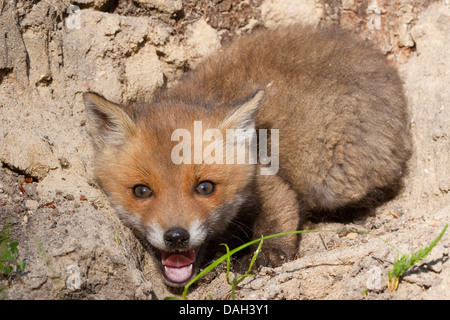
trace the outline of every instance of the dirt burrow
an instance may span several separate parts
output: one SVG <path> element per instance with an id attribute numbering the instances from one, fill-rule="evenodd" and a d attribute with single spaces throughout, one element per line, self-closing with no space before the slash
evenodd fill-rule
<path id="1" fill-rule="evenodd" d="M 173 294 L 162 283 L 149 255 L 128 229 L 123 226 L 92 179 L 92 149 L 86 131 L 86 117 L 80 94 L 90 88 L 117 102 L 126 102 L 148 96 L 158 87 L 171 85 L 183 72 L 192 68 L 207 55 L 235 37 L 252 29 L 299 21 L 316 24 L 334 23 L 359 32 L 362 37 L 372 41 L 399 67 L 410 109 L 414 149 L 403 191 L 396 199 L 376 209 L 371 215 L 347 223 L 327 221 L 307 224 L 310 229 L 331 229 L 354 228 L 365 230 L 384 238 L 404 252 L 409 253 L 429 244 L 449 221 L 450 203 L 449 194 L 450 168 L 449 163 L 450 95 L 448 91 L 450 7 L 446 1 L 400 2 L 379 1 L 376 7 L 369 1 L 288 1 L 284 0 L 246 1 L 229 0 L 191 1 L 126 1 L 92 0 L 66 1 L 3 1 L 0 6 L 0 51 L 0 226 L 11 225 L 11 239 L 19 242 L 19 260 L 25 260 L 27 266 L 24 273 L 0 281 L 1 297 L 9 299 L 160 299 Z M 236 293 L 239 299 L 447 299 L 450 291 L 449 238 L 446 234 L 427 259 L 405 274 L 397 291 L 391 294 L 386 287 L 386 275 L 395 257 L 395 251 L 376 238 L 365 235 L 324 233 L 303 235 L 298 259 L 275 269 L 262 268 L 255 278 L 247 278 Z M 225 275 L 220 268 L 197 285 L 189 296 L 193 299 L 229 299 L 230 289 L 226 284 Z"/>

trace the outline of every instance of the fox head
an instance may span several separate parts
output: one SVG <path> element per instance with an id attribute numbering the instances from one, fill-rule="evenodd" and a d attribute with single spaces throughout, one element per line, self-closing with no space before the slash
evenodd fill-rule
<path id="1" fill-rule="evenodd" d="M 95 173 L 97 181 L 124 223 L 135 231 L 137 235 L 149 243 L 165 280 L 170 286 L 183 286 L 195 275 L 201 262 L 202 252 L 210 240 L 222 233 L 236 216 L 240 207 L 247 199 L 249 185 L 255 176 L 256 166 L 248 163 L 239 164 L 234 161 L 220 161 L 221 156 L 229 155 L 230 148 L 234 148 L 240 139 L 255 144 L 251 134 L 254 130 L 257 110 L 264 93 L 261 89 L 242 102 L 228 105 L 204 105 L 167 99 L 148 104 L 137 104 L 130 106 L 120 106 L 93 92 L 85 92 L 83 97 L 87 112 L 90 132 L 95 150 Z M 227 130 L 239 130 L 239 134 L 231 142 L 222 138 L 226 137 Z M 238 154 L 231 155 L 235 161 Z"/>

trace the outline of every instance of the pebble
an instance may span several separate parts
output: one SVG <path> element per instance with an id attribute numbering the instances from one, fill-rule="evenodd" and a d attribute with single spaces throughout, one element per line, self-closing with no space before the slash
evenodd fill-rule
<path id="1" fill-rule="evenodd" d="M 72 201 L 76 198 L 71 194 L 66 194 L 65 199 L 66 197 L 66 200 Z"/>
<path id="2" fill-rule="evenodd" d="M 350 234 L 349 232 L 346 236 L 347 238 L 351 240 L 355 240 L 358 236 L 358 233 L 352 232 Z"/>
<path id="3" fill-rule="evenodd" d="M 81 280 L 81 270 L 79 266 L 77 265 L 69 265 L 66 270 L 67 274 L 69 275 L 66 280 L 66 287 L 70 290 L 75 291 L 80 289 L 82 281 Z"/>
<path id="4" fill-rule="evenodd" d="M 383 277 L 383 273 L 380 267 L 376 266 L 374 266 L 369 268 L 367 272 L 366 287 L 368 290 L 375 291 L 380 291 L 384 288 L 384 284 L 385 282 Z"/>
<path id="5" fill-rule="evenodd" d="M 39 205 L 39 202 L 35 200 L 25 200 L 25 207 L 30 210 L 34 212 L 38 209 Z"/>

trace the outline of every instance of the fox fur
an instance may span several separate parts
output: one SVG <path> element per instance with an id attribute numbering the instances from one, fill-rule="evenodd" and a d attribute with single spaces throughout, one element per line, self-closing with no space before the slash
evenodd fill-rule
<path id="1" fill-rule="evenodd" d="M 195 70 L 187 72 L 177 84 L 157 92 L 145 102 L 119 106 L 92 92 L 84 93 L 84 99 L 90 124 L 90 132 L 95 149 L 95 173 L 98 182 L 125 223 L 149 244 L 168 284 L 172 286 L 183 285 L 193 277 L 213 244 L 224 235 L 241 239 L 240 230 L 249 238 L 296 230 L 306 218 L 319 212 L 336 212 L 346 208 L 373 206 L 397 193 L 411 150 L 407 109 L 400 78 L 381 52 L 349 32 L 334 28 L 317 28 L 294 25 L 270 30 L 259 30 L 242 37 L 208 57 Z M 258 169 L 261 165 L 237 164 L 174 164 L 170 155 L 175 143 L 170 136 L 178 127 L 193 131 L 193 122 L 202 120 L 203 131 L 215 127 L 224 132 L 229 128 L 279 129 L 279 171 L 274 175 L 261 175 Z M 298 236 L 286 236 L 265 241 L 263 249 L 266 264 L 275 266 L 294 256 L 298 248 Z M 186 276 L 169 276 L 162 261 L 174 258 L 193 262 Z M 182 228 L 184 237 L 175 249 L 167 244 L 167 229 Z M 195 188 L 203 181 L 214 182 L 214 193 L 205 196 L 196 193 Z M 145 199 L 137 199 L 132 190 L 137 185 L 147 186 L 152 195 Z M 184 267 L 190 263 L 179 263 Z"/>

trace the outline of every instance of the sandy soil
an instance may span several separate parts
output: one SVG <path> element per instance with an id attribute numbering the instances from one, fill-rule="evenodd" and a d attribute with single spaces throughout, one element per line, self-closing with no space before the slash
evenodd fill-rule
<path id="1" fill-rule="evenodd" d="M 296 21 L 312 23 L 337 23 L 357 31 L 364 37 L 375 42 L 399 69 L 409 103 L 414 149 L 403 191 L 397 198 L 375 209 L 370 215 L 348 222 L 325 221 L 306 224 L 307 229 L 355 229 L 367 231 L 386 240 L 406 254 L 414 252 L 430 243 L 450 220 L 450 90 L 450 56 L 450 5 L 444 1 L 411 5 L 407 2 L 399 7 L 385 1 L 379 1 L 380 15 L 368 10 L 368 1 L 346 1 L 334 8 L 331 1 L 173 1 L 125 1 L 91 0 L 77 1 L 78 9 L 71 7 L 68 1 L 17 1 L 16 7 L 9 1 L 0 1 L 0 31 L 8 37 L 0 47 L 0 226 L 11 226 L 11 240 L 19 242 L 17 261 L 25 260 L 26 270 L 0 279 L 0 297 L 8 299 L 159 299 L 173 295 L 162 283 L 146 250 L 119 220 L 92 179 L 92 149 L 86 130 L 86 117 L 80 94 L 90 88 L 117 102 L 125 102 L 151 95 L 156 88 L 173 83 L 185 71 L 237 34 L 251 32 L 252 28 Z M 275 269 L 263 268 L 242 283 L 237 292 L 237 299 L 450 299 L 449 231 L 427 258 L 404 274 L 396 291 L 391 293 L 386 286 L 387 273 L 396 257 L 396 251 L 375 237 L 362 234 L 317 233 L 304 235 L 300 245 L 299 258 Z M 199 282 L 187 296 L 191 299 L 229 299 L 231 290 L 226 281 L 222 267 Z M 379 17 L 383 20 L 380 29 L 369 28 L 367 22 Z"/>

